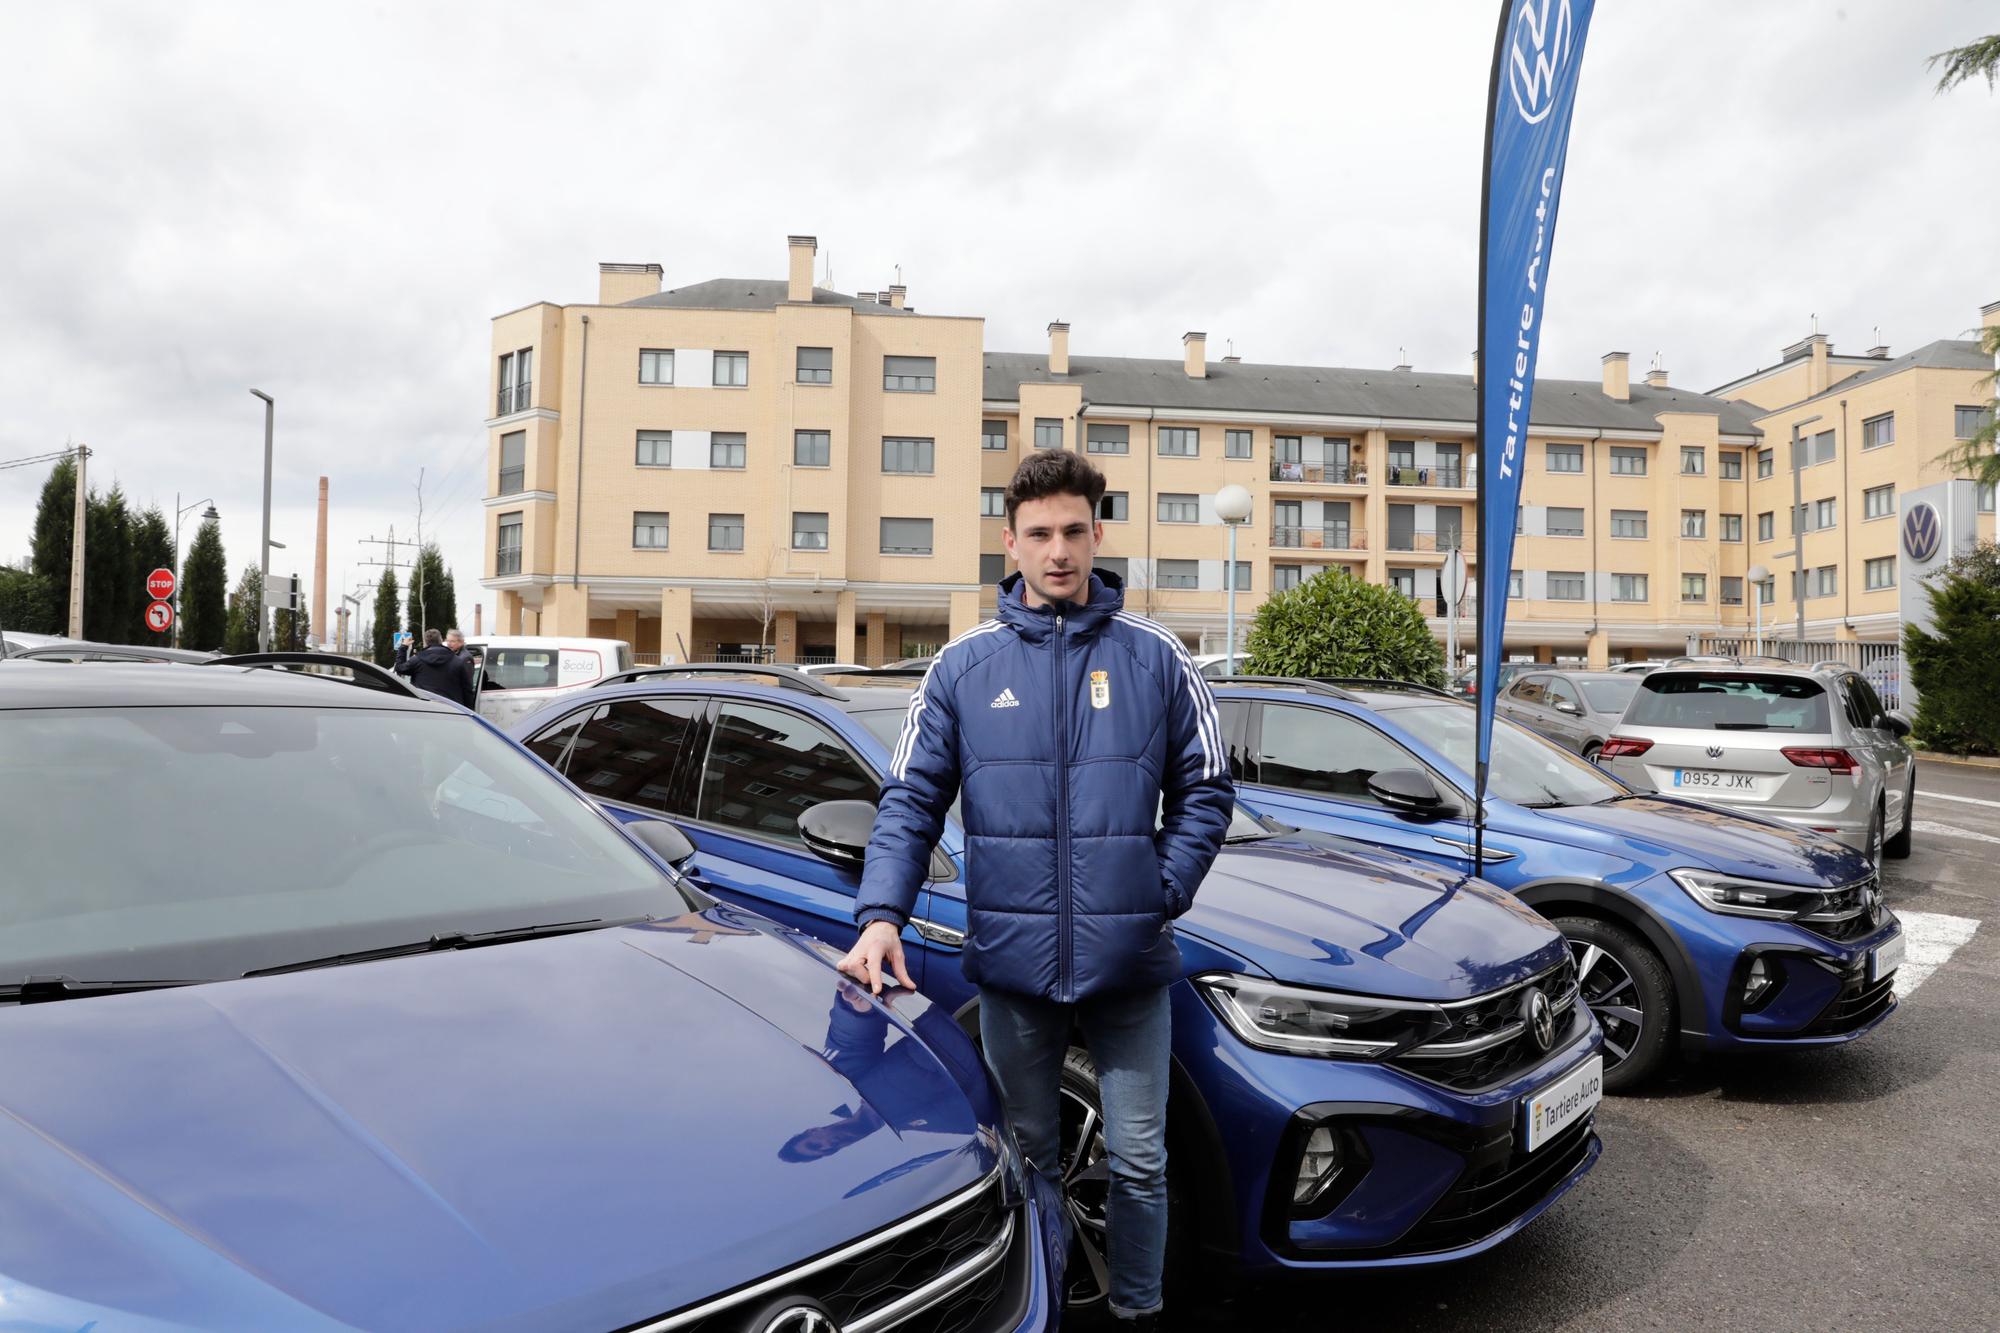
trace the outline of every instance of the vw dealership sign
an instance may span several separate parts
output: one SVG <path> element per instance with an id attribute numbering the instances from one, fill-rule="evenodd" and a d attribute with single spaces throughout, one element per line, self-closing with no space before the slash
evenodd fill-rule
<path id="1" fill-rule="evenodd" d="M 1910 561 L 1926 565 L 1936 556 L 1943 534 L 1943 525 L 1935 507 L 1926 501 L 1910 504 L 1906 510 L 1901 530 L 1903 548 Z"/>

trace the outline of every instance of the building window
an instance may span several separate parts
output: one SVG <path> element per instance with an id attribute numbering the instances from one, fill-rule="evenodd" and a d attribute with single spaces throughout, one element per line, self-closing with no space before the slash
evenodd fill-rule
<path id="1" fill-rule="evenodd" d="M 1525 599 L 1525 579 L 1523 571 L 1513 571 L 1509 573 L 1508 596 L 1510 600 Z"/>
<path id="2" fill-rule="evenodd" d="M 1273 435 L 1273 462 L 1277 465 L 1302 465 L 1303 456 L 1302 437 L 1294 435 Z M 1329 450 L 1327 457 L 1345 459 L 1348 441 L 1339 440 L 1331 442 L 1339 447 L 1335 450 Z M 1337 462 L 1334 471 L 1323 476 L 1326 481 L 1345 481 L 1346 477 Z"/>
<path id="3" fill-rule="evenodd" d="M 1547 444 L 1545 448 L 1545 471 L 1552 473 L 1582 473 L 1584 469 L 1583 462 L 1584 446 L 1572 444 Z"/>
<path id="4" fill-rule="evenodd" d="M 1581 537 L 1585 535 L 1584 510 L 1579 507 L 1551 507 L 1546 510 L 1546 531 L 1548 536 L 1567 537 Z M 1517 509 L 1517 533 L 1520 516 Z"/>
<path id="5" fill-rule="evenodd" d="M 884 356 L 884 391 L 932 393 L 936 389 L 935 373 L 936 357 L 904 356 Z"/>
<path id="6" fill-rule="evenodd" d="M 1252 590 L 1251 562 L 1238 561 L 1235 565 L 1234 590 L 1246 592 Z"/>
<path id="7" fill-rule="evenodd" d="M 1890 556 L 1868 559 L 1864 564 L 1865 588 L 1870 591 L 1890 588 L 1895 585 L 1895 573 L 1896 557 Z"/>
<path id="8" fill-rule="evenodd" d="M 1828 430 L 1815 435 L 1801 438 L 1796 442 L 1793 452 L 1794 468 L 1802 468 L 1832 461 L 1836 457 L 1835 442 L 1835 432 Z"/>
<path id="9" fill-rule="evenodd" d="M 746 387 L 748 382 L 749 353 L 736 351 L 716 351 L 713 357 L 713 372 L 712 381 L 715 386 L 728 387 Z"/>
<path id="10" fill-rule="evenodd" d="M 1199 584 L 1199 562 L 1195 560 L 1173 559 L 1162 559 L 1155 562 L 1156 586 L 1163 589 L 1196 589 Z"/>
<path id="11" fill-rule="evenodd" d="M 1838 595 L 1838 571 L 1836 566 L 1828 565 L 1803 572 L 1806 599 Z M 1799 583 L 1801 575 L 1795 572 L 1793 582 L 1794 600 L 1798 600 Z"/>
<path id="12" fill-rule="evenodd" d="M 882 442 L 882 470 L 886 473 L 916 474 L 927 475 L 934 472 L 934 441 L 926 438 L 909 438 L 885 437 Z"/>
<path id="13" fill-rule="evenodd" d="M 794 550 L 809 551 L 821 551 L 829 549 L 829 515 L 824 512 L 794 512 L 792 523 L 792 546 Z"/>
<path id="14" fill-rule="evenodd" d="M 711 435 L 711 447 L 710 468 L 720 470 L 741 470 L 747 466 L 747 437 L 742 433 L 717 432 Z"/>
<path id="15" fill-rule="evenodd" d="M 1680 470 L 1683 475 L 1705 475 L 1706 450 L 1702 447 L 1682 447 L 1680 454 L 1681 461 Z"/>
<path id="16" fill-rule="evenodd" d="M 1005 488 L 995 487 L 983 487 L 981 491 L 981 506 L 980 513 L 982 518 L 1005 518 Z"/>
<path id="17" fill-rule="evenodd" d="M 1059 418 L 1035 418 L 1034 441 L 1035 447 L 1045 449 L 1059 449 L 1064 447 L 1063 421 Z"/>
<path id="18" fill-rule="evenodd" d="M 1644 574 L 1613 574 L 1611 600 L 1615 602 L 1633 602 L 1642 603 L 1648 601 L 1648 576 Z"/>
<path id="19" fill-rule="evenodd" d="M 1252 432 L 1248 430 L 1225 430 L 1225 457 L 1233 459 L 1249 459 L 1253 456 L 1252 449 Z"/>
<path id="20" fill-rule="evenodd" d="M 1719 602 L 1723 605 L 1742 605 L 1744 600 L 1744 579 L 1740 576 L 1721 576 L 1719 582 Z"/>
<path id="21" fill-rule="evenodd" d="M 1707 599 L 1707 574 L 1683 574 L 1681 580 L 1681 599 L 1683 603 L 1705 603 Z"/>
<path id="22" fill-rule="evenodd" d="M 880 519 L 880 549 L 883 554 L 912 555 L 931 555 L 933 550 L 932 540 L 933 520 L 926 518 L 885 518 Z"/>
<path id="23" fill-rule="evenodd" d="M 499 358 L 496 415 L 503 416 L 528 409 L 531 399 L 532 349 L 522 349 L 514 353 L 504 354 Z"/>
<path id="24" fill-rule="evenodd" d="M 800 430 L 795 432 L 794 464 L 800 467 L 825 468 L 830 466 L 830 431 Z"/>
<path id="25" fill-rule="evenodd" d="M 1981 513 L 1994 513 L 1996 508 L 1996 483 L 1988 482 L 1979 484 L 1977 488 L 1977 511 Z"/>
<path id="26" fill-rule="evenodd" d="M 1760 605 L 1769 606 L 1775 603 L 1775 577 L 1770 577 L 1757 584 L 1758 600 Z"/>
<path id="27" fill-rule="evenodd" d="M 740 514 L 720 514 L 710 513 L 709 518 L 709 550 L 723 552 L 744 550 L 744 516 Z"/>
<path id="28" fill-rule="evenodd" d="M 1837 525 L 1837 500 L 1833 496 L 1817 500 L 1813 505 L 1811 530 L 1821 530 L 1831 528 Z"/>
<path id="29" fill-rule="evenodd" d="M 1706 510 L 1684 509 L 1681 513 L 1681 536 L 1685 539 L 1706 539 Z"/>
<path id="30" fill-rule="evenodd" d="M 1547 600 L 1558 601 L 1583 601 L 1586 596 L 1586 575 L 1581 572 L 1550 572 L 1547 576 Z"/>
<path id="31" fill-rule="evenodd" d="M 1097 556 L 1093 562 L 1093 572 L 1114 574 L 1123 583 L 1129 583 L 1129 560 L 1124 557 L 1115 557 Z"/>
<path id="32" fill-rule="evenodd" d="M 1611 536 L 1615 538 L 1643 539 L 1648 536 L 1648 511 L 1618 510 L 1611 510 Z"/>
<path id="33" fill-rule="evenodd" d="M 1892 516 L 1897 512 L 1896 491 L 1894 484 L 1890 484 L 1864 490 L 1864 521 Z"/>
<path id="34" fill-rule="evenodd" d="M 1193 494 L 1163 493 L 1158 496 L 1158 521 L 1164 523 L 1198 523 L 1200 518 L 1199 497 Z"/>
<path id="35" fill-rule="evenodd" d="M 1102 521 L 1124 522 L 1129 520 L 1129 493 L 1107 491 L 1100 502 L 1098 518 Z"/>
<path id="36" fill-rule="evenodd" d="M 1007 576 L 1006 559 L 1005 554 L 980 554 L 980 580 L 983 585 L 995 585 Z"/>
<path id="37" fill-rule="evenodd" d="M 1388 587 L 1414 600 L 1416 594 L 1416 576 L 1414 568 L 1390 568 L 1386 572 Z"/>
<path id="38" fill-rule="evenodd" d="M 669 545 L 669 514 L 662 512 L 635 512 L 633 516 L 633 531 L 632 543 L 635 549 L 667 550 Z"/>
<path id="39" fill-rule="evenodd" d="M 1087 427 L 1086 450 L 1090 453 L 1125 455 L 1129 453 L 1129 426 L 1120 424 L 1105 424 L 1089 423 Z"/>
<path id="40" fill-rule="evenodd" d="M 1167 427 L 1159 431 L 1158 455 L 1170 457 L 1196 457 L 1199 451 L 1199 433 L 1197 429 Z"/>
<path id="41" fill-rule="evenodd" d="M 525 488 L 525 431 L 504 433 L 500 441 L 500 462 L 498 495 L 520 494 Z"/>
<path id="42" fill-rule="evenodd" d="M 667 349 L 642 349 L 639 354 L 639 384 L 669 386 L 674 383 L 674 351 Z"/>
<path id="43" fill-rule="evenodd" d="M 795 372 L 795 381 L 800 384 L 826 385 L 832 383 L 832 349 L 825 347 L 802 347 L 797 348 Z"/>
<path id="44" fill-rule="evenodd" d="M 1303 566 L 1294 564 L 1279 564 L 1272 567 L 1272 592 L 1286 591 L 1297 587 L 1303 582 Z"/>
<path id="45" fill-rule="evenodd" d="M 1774 450 L 1770 448 L 1764 448 L 1757 451 L 1757 463 L 1756 476 L 1760 479 L 1770 478 L 1773 474 Z"/>
<path id="46" fill-rule="evenodd" d="M 1738 451 L 1725 451 L 1719 453 L 1719 478 L 1726 480 L 1734 480 L 1743 478 L 1743 454 Z"/>
<path id="47" fill-rule="evenodd" d="M 517 575 L 521 570 L 524 516 L 522 510 L 499 515 L 497 521 L 496 559 L 495 566 L 496 576 Z"/>
<path id="48" fill-rule="evenodd" d="M 1724 542 L 1740 543 L 1744 540 L 1743 515 L 1725 513 L 1720 516 L 1720 540 Z"/>
<path id="49" fill-rule="evenodd" d="M 1987 406 L 1961 406 L 1954 407 L 1954 426 L 1955 438 L 1963 440 L 1972 439 L 1993 422 L 1992 409 Z"/>
<path id="50" fill-rule="evenodd" d="M 1895 439 L 1894 417 L 1893 413 L 1886 413 L 1863 419 L 1861 423 L 1862 437 L 1862 448 L 1866 450 L 1893 444 Z"/>
<path id="51" fill-rule="evenodd" d="M 1647 472 L 1647 452 L 1642 448 L 1613 446 L 1610 450 L 1610 471 L 1612 475 L 1635 476 L 1644 476 Z"/>
<path id="52" fill-rule="evenodd" d="M 636 465 L 643 467 L 671 467 L 672 433 L 667 431 L 638 431 L 635 458 Z"/>
<path id="53" fill-rule="evenodd" d="M 1757 517 L 1757 541 L 1762 542 L 1769 542 L 1774 540 L 1774 511 L 1761 512 Z"/>

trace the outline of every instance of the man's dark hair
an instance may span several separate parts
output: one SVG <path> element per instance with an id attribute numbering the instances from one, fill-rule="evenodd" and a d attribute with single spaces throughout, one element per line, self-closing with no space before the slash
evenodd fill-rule
<path id="1" fill-rule="evenodd" d="M 1106 479 L 1098 469 L 1079 454 L 1058 449 L 1037 451 L 1022 460 L 1008 484 L 1004 500 L 1007 526 L 1012 531 L 1017 509 L 1024 502 L 1059 495 L 1076 495 L 1088 501 L 1093 518 L 1097 517 L 1106 486 Z"/>
<path id="2" fill-rule="evenodd" d="M 424 630 L 424 642 L 426 647 L 435 646 L 442 644 L 442 634 L 435 627 Z"/>

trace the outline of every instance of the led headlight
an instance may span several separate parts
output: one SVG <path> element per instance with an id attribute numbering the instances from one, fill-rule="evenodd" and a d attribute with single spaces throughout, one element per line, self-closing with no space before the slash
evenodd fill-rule
<path id="1" fill-rule="evenodd" d="M 1448 1024 L 1441 1008 L 1433 1003 L 1348 995 L 1330 991 L 1280 984 L 1237 974 L 1211 973 L 1195 978 L 1197 989 L 1238 1037 L 1256 1047 L 1281 1053 L 1374 1060 L 1417 1046 L 1447 1030 Z"/>
<path id="2" fill-rule="evenodd" d="M 1700 905 L 1718 913 L 1773 920 L 1792 920 L 1819 913 L 1827 906 L 1830 890 L 1804 886 L 1777 884 L 1703 870 L 1681 868 L 1669 871 L 1669 876 Z"/>

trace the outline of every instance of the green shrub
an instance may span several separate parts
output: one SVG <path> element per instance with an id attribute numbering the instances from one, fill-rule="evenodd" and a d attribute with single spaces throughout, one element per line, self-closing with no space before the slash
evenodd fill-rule
<path id="1" fill-rule="evenodd" d="M 1298 676 L 1343 676 L 1394 679 L 1438 686 L 1446 684 L 1445 656 L 1415 601 L 1401 593 L 1331 569 L 1269 598 L 1258 610 L 1246 646 L 1250 657 L 1245 669 L 1250 674 Z"/>
<path id="2" fill-rule="evenodd" d="M 1926 590 L 1931 602 L 1934 629 L 1929 634 L 1912 624 L 1904 628 L 1904 656 L 1911 681 L 1919 696 L 1913 736 L 1929 748 L 1956 753 L 2000 753 L 2000 546 L 1986 542 L 1951 561 L 1929 580 Z"/>

